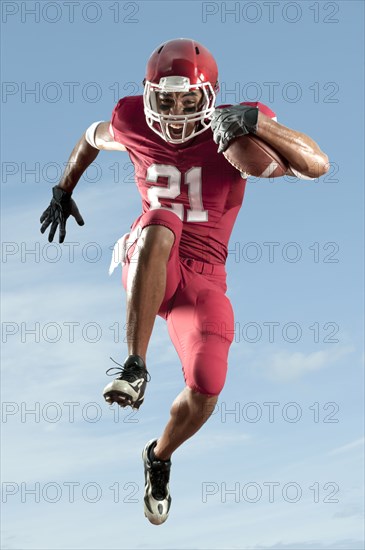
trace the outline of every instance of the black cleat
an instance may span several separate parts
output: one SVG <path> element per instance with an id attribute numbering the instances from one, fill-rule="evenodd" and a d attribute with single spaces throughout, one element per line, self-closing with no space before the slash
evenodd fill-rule
<path id="1" fill-rule="evenodd" d="M 146 444 L 142 453 L 142 457 L 144 464 L 145 484 L 144 511 L 145 515 L 152 524 L 159 525 L 163 523 L 167 520 L 171 503 L 171 498 L 169 490 L 169 480 L 171 465 L 171 460 L 165 461 L 156 459 L 151 461 L 150 450 L 156 446 L 157 440 L 155 439 L 150 441 Z"/>
<path id="2" fill-rule="evenodd" d="M 139 409 L 140 405 L 143 403 L 146 384 L 150 379 L 143 359 L 137 355 L 129 355 L 122 366 L 118 367 L 112 367 L 105 372 L 111 376 L 116 373 L 109 374 L 110 371 L 116 371 L 120 373 L 115 379 L 104 388 L 103 395 L 106 401 L 110 404 L 116 402 L 122 407 L 130 406 L 135 409 Z"/>

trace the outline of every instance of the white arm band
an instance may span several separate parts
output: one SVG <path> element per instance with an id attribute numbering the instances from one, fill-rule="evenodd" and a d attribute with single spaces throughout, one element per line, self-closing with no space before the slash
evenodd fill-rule
<path id="1" fill-rule="evenodd" d="M 100 150 L 100 148 L 96 145 L 95 140 L 95 132 L 97 127 L 100 123 L 105 121 L 97 121 L 99 122 L 95 122 L 89 126 L 85 133 L 85 138 L 88 143 L 93 147 Z"/>

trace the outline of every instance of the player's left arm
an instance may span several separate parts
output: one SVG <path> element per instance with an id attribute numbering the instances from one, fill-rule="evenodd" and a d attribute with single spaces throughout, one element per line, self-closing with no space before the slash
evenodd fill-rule
<path id="1" fill-rule="evenodd" d="M 258 115 L 256 135 L 268 143 L 284 157 L 286 158 L 290 166 L 286 173 L 291 176 L 305 176 L 309 178 L 317 178 L 328 172 L 329 168 L 329 160 L 327 155 L 323 152 L 315 141 L 305 134 L 291 129 L 277 122 L 260 111 Z"/>

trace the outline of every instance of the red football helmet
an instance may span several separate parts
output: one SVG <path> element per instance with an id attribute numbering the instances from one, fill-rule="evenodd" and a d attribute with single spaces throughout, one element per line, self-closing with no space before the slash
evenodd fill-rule
<path id="1" fill-rule="evenodd" d="M 180 38 L 168 41 L 158 46 L 151 56 L 147 64 L 144 93 L 144 110 L 147 122 L 150 128 L 167 142 L 172 143 L 182 143 L 203 132 L 210 127 L 210 116 L 214 110 L 216 95 L 219 89 L 217 64 L 211 53 L 202 45 L 191 39 Z M 188 115 L 171 115 L 158 113 L 156 94 L 163 92 L 187 92 L 194 89 L 200 89 L 203 93 L 203 102 L 199 111 Z M 173 138 L 170 133 L 168 124 L 183 124 L 181 138 Z M 187 124 L 195 121 L 195 126 L 192 132 L 187 136 Z"/>

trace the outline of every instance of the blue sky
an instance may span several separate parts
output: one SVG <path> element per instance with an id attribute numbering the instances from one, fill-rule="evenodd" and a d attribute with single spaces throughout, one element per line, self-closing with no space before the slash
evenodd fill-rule
<path id="1" fill-rule="evenodd" d="M 363 429 L 363 137 L 363 2 L 84 2 L 2 2 L 2 247 L 3 301 L 2 314 L 2 410 L 3 548 L 14 549 L 188 548 L 297 549 L 363 549 L 362 501 Z M 127 153 L 101 153 L 73 194 L 86 223 L 81 229 L 70 219 L 65 245 L 51 244 L 39 232 L 39 216 L 50 201 L 50 191 L 77 140 L 91 122 L 109 118 L 118 96 L 140 93 L 146 60 L 155 46 L 167 39 L 187 36 L 196 38 L 214 53 L 220 69 L 221 103 L 260 99 L 276 112 L 280 123 L 309 134 L 330 157 L 331 171 L 317 182 L 249 179 L 244 203 L 232 235 L 227 266 L 230 298 L 235 308 L 235 341 L 231 348 L 227 381 L 215 412 L 203 429 L 174 454 L 171 481 L 173 506 L 167 523 L 157 529 L 143 517 L 143 471 L 140 455 L 146 440 L 159 436 L 168 417 L 169 406 L 184 385 L 180 366 L 163 321 L 157 319 L 147 359 L 152 376 L 143 406 L 137 414 L 108 408 L 101 397 L 111 356 L 122 361 L 127 353 L 123 338 L 125 299 L 118 274 L 108 277 L 111 248 L 141 210 Z"/>

